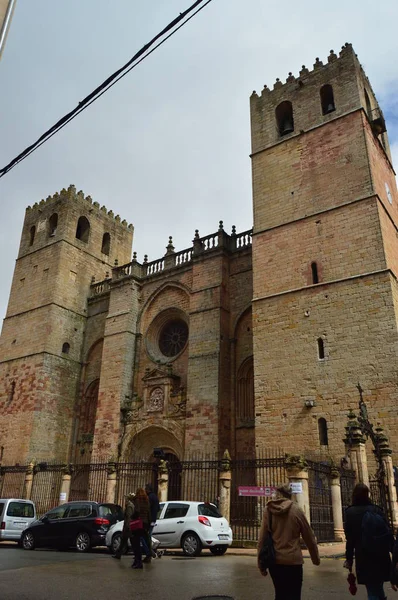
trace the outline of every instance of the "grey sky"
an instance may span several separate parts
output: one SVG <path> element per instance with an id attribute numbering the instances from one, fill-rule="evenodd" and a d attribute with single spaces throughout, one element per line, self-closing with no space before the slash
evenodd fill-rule
<path id="1" fill-rule="evenodd" d="M 325 61 L 331 47 L 337 52 L 346 41 L 352 42 L 384 110 L 396 165 L 398 161 L 398 37 L 396 31 L 398 4 L 397 0 L 336 0 L 328 3 L 316 1 L 214 0 L 195 19 L 54 138 L 0 181 L 1 218 L 0 245 L 3 284 L 0 293 L 0 317 L 4 316 L 26 206 L 72 184 L 135 225 L 134 247 L 140 261 L 147 252 L 150 261 L 163 255 L 170 234 L 177 250 L 189 247 L 196 228 L 203 235 L 215 231 L 221 218 L 228 232 L 234 223 L 239 232 L 252 227 L 250 161 L 249 96 L 254 89 L 260 91 L 265 83 L 270 87 L 278 76 L 283 82 L 290 70 L 296 75 L 303 64 L 311 67 L 317 56 Z M 18 0 L 5 51 L 0 66 L 0 167 L 5 165 L 118 67 L 125 63 L 139 48 L 194 0 Z"/>

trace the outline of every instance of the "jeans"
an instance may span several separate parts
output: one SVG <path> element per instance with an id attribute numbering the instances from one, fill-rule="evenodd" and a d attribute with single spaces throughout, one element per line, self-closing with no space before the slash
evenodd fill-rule
<path id="1" fill-rule="evenodd" d="M 301 592 L 303 577 L 303 565 L 285 565 L 275 564 L 270 567 L 269 571 L 275 588 L 275 600 L 301 600 Z"/>
<path id="2" fill-rule="evenodd" d="M 385 600 L 386 598 L 384 591 L 383 582 L 380 582 L 376 583 L 366 584 L 366 587 L 368 596 L 368 600 Z"/>

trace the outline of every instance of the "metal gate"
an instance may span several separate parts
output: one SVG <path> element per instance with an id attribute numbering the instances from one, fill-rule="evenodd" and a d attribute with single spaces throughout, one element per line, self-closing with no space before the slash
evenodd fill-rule
<path id="1" fill-rule="evenodd" d="M 317 538 L 318 542 L 334 541 L 334 530 L 331 489 L 330 481 L 331 475 L 331 469 L 330 465 L 307 460 L 308 466 L 308 476 L 310 511 L 310 515 L 311 525 Z"/>
<path id="2" fill-rule="evenodd" d="M 345 512 L 348 507 L 352 504 L 352 495 L 356 480 L 356 475 L 355 471 L 348 469 L 342 469 L 340 473 L 341 493 L 341 497 L 343 516 L 343 521 L 345 521 Z"/>
<path id="3" fill-rule="evenodd" d="M 23 498 L 25 479 L 27 468 L 26 466 L 11 466 L 9 467 L 1 467 L 0 472 L 0 498 Z"/>
<path id="4" fill-rule="evenodd" d="M 157 478 L 157 465 L 153 462 L 136 462 L 134 463 L 118 463 L 116 466 L 117 477 L 116 496 L 116 503 L 122 506 L 125 504 L 125 496 L 130 493 L 135 493 L 138 488 L 145 488 L 146 483 L 150 483 L 156 490 Z"/>
<path id="5" fill-rule="evenodd" d="M 391 526 L 393 526 L 392 519 L 391 500 L 388 486 L 385 482 L 384 477 L 384 473 L 376 473 L 375 475 L 370 477 L 369 482 L 370 493 L 372 502 L 380 507 L 383 511 Z"/>
<path id="6" fill-rule="evenodd" d="M 31 496 L 31 500 L 35 503 L 38 516 L 42 515 L 52 508 L 59 504 L 59 493 L 60 491 L 64 466 L 60 465 L 47 465 L 34 474 Z"/>

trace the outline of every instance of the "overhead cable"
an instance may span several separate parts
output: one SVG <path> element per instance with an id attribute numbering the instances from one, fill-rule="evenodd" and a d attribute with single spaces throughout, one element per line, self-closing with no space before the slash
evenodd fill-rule
<path id="1" fill-rule="evenodd" d="M 54 125 L 38 138 L 38 140 L 26 148 L 6 166 L 0 170 L 0 178 L 7 174 L 7 173 L 25 159 L 81 113 L 124 77 L 171 37 L 197 14 L 207 6 L 213 0 L 196 0 L 192 5 L 172 21 L 160 32 L 146 44 L 123 66 L 115 72 L 86 97 L 71 111 L 58 120 Z M 152 48 L 151 47 L 162 37 L 164 38 Z"/>

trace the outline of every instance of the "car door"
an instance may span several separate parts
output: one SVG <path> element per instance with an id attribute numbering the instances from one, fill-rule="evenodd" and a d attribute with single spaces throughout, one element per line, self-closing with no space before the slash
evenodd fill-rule
<path id="1" fill-rule="evenodd" d="M 161 516 L 157 521 L 153 533 L 154 537 L 158 539 L 162 547 L 179 547 L 181 538 L 183 534 L 185 526 L 185 518 L 189 508 L 189 504 L 180 502 L 168 502 Z"/>
<path id="2" fill-rule="evenodd" d="M 65 525 L 65 518 L 68 514 L 69 506 L 68 504 L 64 504 L 48 512 L 44 517 L 44 529 L 41 530 L 43 545 L 55 546 L 62 545 L 62 541 L 63 537 L 62 533 Z"/>
<path id="3" fill-rule="evenodd" d="M 64 518 L 60 522 L 60 528 L 58 532 L 61 541 L 66 545 L 74 545 L 78 533 L 83 530 L 90 530 L 93 519 L 92 516 L 92 505 L 87 502 L 77 503 L 79 502 L 75 502 L 71 504 L 70 503 L 68 511 Z"/>
<path id="4" fill-rule="evenodd" d="M 6 505 L 5 516 L 5 528 L 7 536 L 7 539 L 19 540 L 24 529 L 30 525 L 33 521 L 35 516 L 34 504 L 29 501 L 19 500 L 12 500 Z"/>

